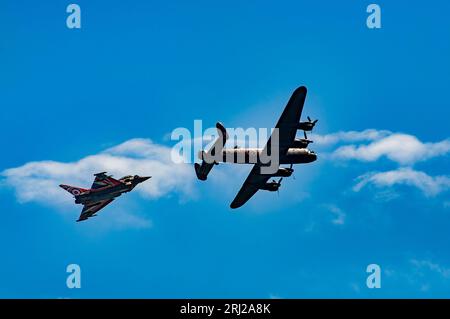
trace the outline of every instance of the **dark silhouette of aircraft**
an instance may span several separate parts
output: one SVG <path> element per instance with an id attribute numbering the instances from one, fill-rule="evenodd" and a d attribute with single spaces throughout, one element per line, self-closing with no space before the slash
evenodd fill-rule
<path id="1" fill-rule="evenodd" d="M 224 148 L 228 135 L 224 126 L 219 121 L 216 125 L 219 135 L 219 137 L 209 151 L 202 151 L 198 154 L 203 163 L 195 163 L 195 171 L 199 180 L 206 180 L 209 173 L 214 165 L 216 165 L 220 162 L 228 162 L 242 164 L 255 164 L 240 190 L 230 206 L 233 209 L 243 206 L 258 190 L 278 191 L 281 185 L 282 178 L 291 176 L 293 172 L 293 164 L 308 163 L 313 162 L 317 159 L 317 155 L 306 147 L 313 142 L 307 138 L 306 131 L 311 131 L 314 127 L 318 120 L 313 121 L 308 117 L 306 122 L 299 122 L 308 90 L 303 86 L 296 89 L 293 93 L 276 125 L 278 141 L 273 141 L 274 133 L 269 139 L 264 148 Z M 269 165 L 261 160 L 265 153 L 278 156 L 278 170 L 271 174 L 263 174 L 262 168 Z M 296 138 L 297 130 L 304 130 L 304 138 Z M 278 150 L 278 154 L 272 154 L 272 145 L 277 145 Z M 269 183 L 268 180 L 273 177 L 281 177 L 278 181 L 273 180 Z M 279 164 L 290 164 L 290 167 L 279 167 Z"/>
<path id="2" fill-rule="evenodd" d="M 118 180 L 115 179 L 110 176 L 106 175 L 106 172 L 94 174 L 95 179 L 92 185 L 91 189 L 87 189 L 65 185 L 58 185 L 62 188 L 72 194 L 75 198 L 75 203 L 85 205 L 77 222 L 85 220 L 91 217 L 97 216 L 96 213 L 110 203 L 116 198 L 132 190 L 139 184 L 147 180 L 152 177 L 141 177 L 137 175 L 133 176 L 125 176 Z"/>

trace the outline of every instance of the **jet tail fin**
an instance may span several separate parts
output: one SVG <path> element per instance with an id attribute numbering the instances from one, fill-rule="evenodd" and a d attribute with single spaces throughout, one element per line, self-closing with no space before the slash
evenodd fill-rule
<path id="1" fill-rule="evenodd" d="M 83 193 L 88 191 L 88 189 L 81 188 L 67 185 L 61 184 L 59 186 L 68 192 L 75 196 L 77 196 Z"/>

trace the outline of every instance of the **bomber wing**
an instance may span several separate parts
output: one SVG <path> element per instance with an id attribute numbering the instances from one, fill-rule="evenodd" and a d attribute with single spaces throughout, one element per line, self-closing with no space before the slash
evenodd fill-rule
<path id="1" fill-rule="evenodd" d="M 246 203 L 260 188 L 262 186 L 268 181 L 271 176 L 269 175 L 264 175 L 260 174 L 260 165 L 255 164 L 235 198 L 231 204 L 230 207 L 234 209 L 240 207 Z"/>
<path id="2" fill-rule="evenodd" d="M 278 139 L 279 155 L 285 155 L 292 144 L 295 138 L 297 132 L 298 126 L 306 97 L 307 91 L 306 87 L 303 86 L 296 89 L 293 93 L 278 121 L 275 128 L 278 129 Z M 260 173 L 261 164 L 255 164 L 240 190 L 233 201 L 230 206 L 232 208 L 237 208 L 243 205 L 270 179 L 271 175 L 269 174 L 264 175 Z M 271 154 L 272 137 L 271 135 L 263 151 L 266 154 Z M 272 142 L 276 145 L 276 141 Z"/>
<path id="3" fill-rule="evenodd" d="M 302 86 L 294 91 L 278 121 L 274 129 L 278 129 L 278 140 L 279 151 L 280 155 L 285 155 L 295 139 L 303 108 L 306 97 L 307 91 L 306 87 Z M 271 136 L 268 141 L 264 149 L 263 153 L 267 154 L 271 154 L 272 136 Z M 276 144 L 277 140 L 272 142 Z"/>

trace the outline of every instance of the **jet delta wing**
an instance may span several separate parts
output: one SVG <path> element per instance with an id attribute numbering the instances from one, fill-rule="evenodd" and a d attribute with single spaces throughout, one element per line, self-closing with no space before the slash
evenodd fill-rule
<path id="1" fill-rule="evenodd" d="M 85 204 L 79 218 L 77 222 L 85 220 L 93 216 L 100 210 L 106 206 L 114 200 L 115 199 L 108 199 L 110 200 L 105 200 L 93 203 Z"/>
<path id="2" fill-rule="evenodd" d="M 287 104 L 275 128 L 278 129 L 278 139 L 279 157 L 284 156 L 293 143 L 295 139 L 301 115 L 306 97 L 307 91 L 306 87 L 302 86 L 295 90 Z M 257 191 L 265 186 L 271 175 L 264 175 L 260 173 L 261 164 L 255 164 L 240 190 L 231 204 L 230 207 L 234 209 L 240 207 L 246 203 Z M 271 155 L 272 139 L 272 135 L 264 148 L 263 154 L 267 154 Z M 280 182 L 273 182 L 279 186 Z M 276 145 L 276 140 L 273 145 Z"/>
<path id="3" fill-rule="evenodd" d="M 99 173 L 95 174 L 95 179 L 92 185 L 91 189 L 97 189 L 109 186 L 119 185 L 121 182 L 115 179 L 110 176 L 106 175 L 106 172 L 101 172 L 103 173 Z"/>

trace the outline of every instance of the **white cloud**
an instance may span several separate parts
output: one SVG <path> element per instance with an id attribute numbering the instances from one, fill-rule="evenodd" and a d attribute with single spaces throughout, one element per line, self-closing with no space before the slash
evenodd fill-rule
<path id="1" fill-rule="evenodd" d="M 152 179 L 140 185 L 133 191 L 144 197 L 153 199 L 177 193 L 182 200 L 194 197 L 193 186 L 195 175 L 191 166 L 184 164 L 175 164 L 171 158 L 171 148 L 156 144 L 147 139 L 132 139 L 97 154 L 88 156 L 74 162 L 40 161 L 27 163 L 19 167 L 7 169 L 0 173 L 4 179 L 2 183 L 13 188 L 19 202 L 38 202 L 53 205 L 73 205 L 73 198 L 57 186 L 62 183 L 81 187 L 89 188 L 93 180 L 93 174 L 98 172 L 105 171 L 119 177 L 126 175 L 152 175 Z M 120 219 L 126 224 L 138 224 L 142 226 L 149 226 L 148 221 L 143 221 L 135 216 L 129 216 Z"/>
<path id="2" fill-rule="evenodd" d="M 340 143 L 359 142 L 364 141 L 371 141 L 378 140 L 391 134 L 393 134 L 390 131 L 384 130 L 367 129 L 363 131 L 341 131 L 325 135 L 314 134 L 310 134 L 310 138 L 314 141 L 314 143 L 321 146 L 324 145 L 326 146 L 335 144 Z"/>
<path id="3" fill-rule="evenodd" d="M 435 143 L 423 143 L 414 136 L 406 134 L 392 134 L 373 141 L 367 145 L 349 145 L 341 146 L 333 152 L 333 157 L 339 159 L 353 159 L 370 162 L 375 161 L 384 156 L 393 161 L 403 165 L 409 165 L 435 157 L 445 155 L 450 152 L 450 140 L 448 139 Z"/>
<path id="4" fill-rule="evenodd" d="M 364 162 L 374 162 L 384 157 L 398 164 L 399 168 L 385 172 L 371 172 L 357 177 L 358 183 L 352 188 L 356 192 L 369 184 L 379 187 L 390 187 L 399 184 L 408 185 L 418 188 L 427 196 L 434 196 L 450 188 L 450 176 L 430 176 L 424 172 L 413 170 L 412 167 L 415 163 L 450 154 L 450 138 L 435 142 L 423 142 L 413 135 L 393 132 L 386 130 L 367 129 L 363 131 L 355 131 L 339 132 L 326 135 L 310 135 L 319 146 L 328 147 L 329 151 L 321 152 L 321 158 L 329 159 L 336 161 L 356 160 Z M 376 199 L 382 201 L 388 201 L 398 197 L 398 194 L 389 189 L 388 193 L 378 193 Z"/>
<path id="5" fill-rule="evenodd" d="M 353 188 L 356 193 L 368 184 L 372 184 L 378 187 L 390 187 L 398 184 L 403 185 L 407 185 L 415 187 L 419 189 L 427 196 L 434 196 L 450 188 L 450 178 L 446 176 L 440 176 L 432 177 L 423 172 L 414 170 L 410 168 L 398 168 L 400 169 L 383 172 L 373 172 L 362 175 L 357 178 L 358 182 Z"/>

